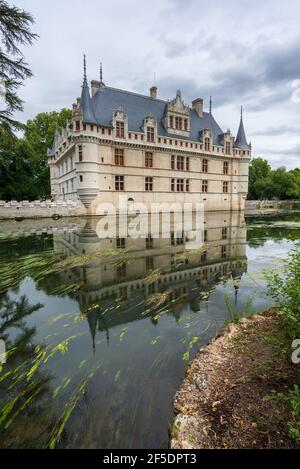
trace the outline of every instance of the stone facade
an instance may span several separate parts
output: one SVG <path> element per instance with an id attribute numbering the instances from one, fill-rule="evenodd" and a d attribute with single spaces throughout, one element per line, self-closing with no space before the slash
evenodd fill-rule
<path id="1" fill-rule="evenodd" d="M 199 98 L 194 100 L 191 107 L 184 103 L 179 90 L 173 100 L 168 102 L 157 99 L 157 88 L 152 86 L 149 97 L 108 87 L 102 82 L 93 81 L 91 85 L 92 93 L 91 97 L 85 75 L 81 97 L 73 106 L 73 119 L 61 134 L 56 134 L 53 147 L 49 152 L 52 197 L 56 200 L 81 200 L 90 214 L 97 214 L 97 208 L 102 202 L 112 203 L 118 208 L 120 193 L 125 194 L 129 201 L 145 203 L 149 209 L 152 202 L 180 203 L 189 202 L 203 202 L 205 210 L 244 210 L 248 187 L 248 168 L 251 155 L 251 146 L 247 143 L 244 130 L 242 116 L 237 138 L 234 138 L 230 131 L 223 133 L 210 112 L 203 112 L 203 100 Z"/>

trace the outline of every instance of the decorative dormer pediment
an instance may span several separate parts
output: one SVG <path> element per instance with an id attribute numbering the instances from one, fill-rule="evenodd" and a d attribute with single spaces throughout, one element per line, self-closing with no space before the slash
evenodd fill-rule
<path id="1" fill-rule="evenodd" d="M 127 115 L 124 111 L 122 107 L 120 106 L 113 114 L 112 124 L 114 131 L 114 137 L 123 139 L 126 138 L 128 131 L 128 120 Z"/>
<path id="2" fill-rule="evenodd" d="M 234 138 L 229 129 L 221 136 L 220 142 L 222 146 L 223 145 L 225 150 L 225 154 L 229 155 L 232 154 L 232 151 L 234 144 L 235 139 Z"/>
<path id="3" fill-rule="evenodd" d="M 207 151 L 211 151 L 212 147 L 212 133 L 211 129 L 207 128 L 206 128 L 199 132 L 199 137 L 201 142 L 202 141 L 204 145 L 204 150 Z"/>
<path id="4" fill-rule="evenodd" d="M 155 116 L 152 114 L 150 114 L 144 118 L 143 123 L 142 130 L 143 128 L 144 132 L 147 126 L 155 127 L 157 126 L 157 122 Z"/>
<path id="5" fill-rule="evenodd" d="M 145 135 L 145 138 L 148 143 L 153 143 L 156 141 L 157 137 L 157 122 L 155 116 L 152 114 L 150 114 L 144 118 L 143 122 L 142 129 Z"/>
<path id="6" fill-rule="evenodd" d="M 178 90 L 175 98 L 171 101 L 167 103 L 165 111 L 165 116 L 163 120 L 164 127 L 165 127 L 168 133 L 175 134 L 186 137 L 190 135 L 190 107 L 186 106 L 182 99 L 180 90 Z"/>
<path id="7" fill-rule="evenodd" d="M 123 121 L 127 120 L 127 116 L 122 107 L 121 106 L 114 112 L 113 117 L 113 121 L 119 120 Z"/>
<path id="8" fill-rule="evenodd" d="M 167 104 L 167 108 L 169 112 L 173 112 L 181 114 L 188 116 L 190 111 L 189 107 L 185 105 L 184 101 L 182 99 L 180 90 L 177 90 L 176 97 L 171 101 Z"/>
<path id="9" fill-rule="evenodd" d="M 199 132 L 199 137 L 202 142 L 203 142 L 205 138 L 210 138 L 210 139 L 212 138 L 212 134 L 211 129 L 207 128 L 204 129 Z"/>

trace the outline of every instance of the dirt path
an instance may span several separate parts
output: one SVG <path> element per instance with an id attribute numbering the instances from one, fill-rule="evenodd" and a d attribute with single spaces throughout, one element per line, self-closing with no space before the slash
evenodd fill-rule
<path id="1" fill-rule="evenodd" d="M 264 401 L 263 397 L 271 394 L 273 389 L 287 393 L 300 378 L 300 365 L 293 365 L 290 359 L 291 347 L 284 335 L 278 317 L 274 312 L 259 316 L 257 315 L 226 327 L 221 335 L 205 348 L 201 349 L 189 366 L 182 386 L 175 398 L 174 407 L 177 414 L 171 433 L 170 448 L 287 448 L 300 447 L 288 435 L 288 421 L 292 418 L 289 407 L 274 400 Z"/>

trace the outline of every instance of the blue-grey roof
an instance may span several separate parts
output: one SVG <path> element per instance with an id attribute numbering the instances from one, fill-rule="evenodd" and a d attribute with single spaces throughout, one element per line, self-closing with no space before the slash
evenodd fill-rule
<path id="1" fill-rule="evenodd" d="M 248 149 L 250 148 L 247 142 L 246 136 L 243 123 L 243 118 L 241 114 L 241 116 L 240 123 L 237 136 L 235 142 L 235 147 L 243 149 Z"/>
<path id="2" fill-rule="evenodd" d="M 90 96 L 90 94 L 88 84 L 86 78 L 84 78 L 82 89 L 80 105 L 83 113 L 83 121 L 87 123 L 96 124 L 97 124 L 97 122 L 94 113 L 94 108 L 92 100 Z"/>
<path id="3" fill-rule="evenodd" d="M 88 86 L 84 84 L 82 92 L 81 105 L 84 123 L 87 123 L 111 127 L 113 114 L 118 108 L 122 107 L 128 118 L 128 130 L 132 132 L 140 132 L 144 118 L 152 114 L 156 117 L 158 135 L 180 138 L 179 136 L 168 133 L 163 124 L 163 120 L 168 102 L 160 99 L 153 98 L 139 94 L 109 87 L 103 85 L 92 99 L 90 96 Z M 213 143 L 220 145 L 220 139 L 223 134 L 222 130 L 215 120 L 212 114 L 204 112 L 203 117 L 199 117 L 195 110 L 190 107 L 190 136 L 185 138 L 189 140 L 199 140 L 199 133 L 204 129 L 209 129 L 212 131 Z"/>

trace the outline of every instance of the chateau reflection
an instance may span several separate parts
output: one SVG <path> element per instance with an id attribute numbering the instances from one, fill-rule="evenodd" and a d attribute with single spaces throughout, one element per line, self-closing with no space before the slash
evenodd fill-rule
<path id="1" fill-rule="evenodd" d="M 97 331 L 104 332 L 109 343 L 109 330 L 116 326 L 125 324 L 148 317 L 155 325 L 159 319 L 159 313 L 162 309 L 179 320 L 182 311 L 187 307 L 196 314 L 200 308 L 200 303 L 218 284 L 231 278 L 237 281 L 247 269 L 246 246 L 246 226 L 243 212 L 224 212 L 223 214 L 210 212 L 204 216 L 204 243 L 201 249 L 186 250 L 186 237 L 184 233 L 177 233 L 173 230 L 167 237 L 154 238 L 147 232 L 143 232 L 143 236 L 137 239 L 116 237 L 108 239 L 100 239 L 97 234 L 99 219 L 93 218 L 86 220 L 85 226 L 79 231 L 53 235 L 55 252 L 65 256 L 82 256 L 102 252 L 114 252 L 113 258 L 95 256 L 95 260 L 82 267 L 77 267 L 62 274 L 62 283 L 83 283 L 82 287 L 75 295 L 82 311 L 92 310 L 86 315 L 94 344 Z M 238 282 L 234 282 L 236 301 L 238 294 Z"/>

